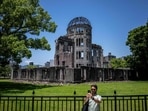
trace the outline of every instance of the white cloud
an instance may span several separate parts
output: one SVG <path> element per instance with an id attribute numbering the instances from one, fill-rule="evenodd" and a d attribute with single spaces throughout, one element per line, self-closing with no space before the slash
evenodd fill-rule
<path id="1" fill-rule="evenodd" d="M 25 62 L 27 65 L 31 62 L 34 62 L 30 60 L 26 60 Z"/>

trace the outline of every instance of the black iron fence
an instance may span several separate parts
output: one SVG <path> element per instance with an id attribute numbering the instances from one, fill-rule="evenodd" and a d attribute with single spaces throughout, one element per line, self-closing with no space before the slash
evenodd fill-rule
<path id="1" fill-rule="evenodd" d="M 0 96 L 0 111 L 81 111 L 81 109 L 83 104 L 84 96 Z M 102 96 L 102 103 L 100 103 L 100 111 L 148 111 L 148 95 L 114 95 L 112 96 Z"/>

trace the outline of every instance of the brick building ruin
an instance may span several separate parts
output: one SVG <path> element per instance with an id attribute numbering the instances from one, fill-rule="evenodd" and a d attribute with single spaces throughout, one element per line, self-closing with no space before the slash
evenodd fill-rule
<path id="1" fill-rule="evenodd" d="M 81 17 L 76 17 L 69 22 L 67 29 L 67 34 L 64 36 L 60 36 L 56 41 L 55 53 L 54 60 L 55 66 L 64 66 L 72 68 L 80 68 L 81 66 L 94 67 L 102 67 L 103 65 L 103 50 L 101 46 L 100 45 L 92 44 L 92 27 L 90 22 L 87 18 Z"/>
<path id="2" fill-rule="evenodd" d="M 109 55 L 105 57 L 103 57 L 103 50 L 101 46 L 96 44 L 92 44 L 92 27 L 90 22 L 87 18 L 83 17 L 76 17 L 70 21 L 67 27 L 67 32 L 64 36 L 60 36 L 56 41 L 55 39 L 55 49 L 54 62 L 54 66 L 29 69 L 20 69 L 16 71 L 14 71 L 13 75 L 13 79 L 22 80 L 32 81 L 61 82 L 72 82 L 70 83 L 89 81 L 97 81 L 116 80 L 127 80 L 131 79 L 136 78 L 136 73 L 129 69 L 113 69 L 108 65 L 111 58 L 115 58 L 115 56 L 112 56 L 110 52 Z"/>

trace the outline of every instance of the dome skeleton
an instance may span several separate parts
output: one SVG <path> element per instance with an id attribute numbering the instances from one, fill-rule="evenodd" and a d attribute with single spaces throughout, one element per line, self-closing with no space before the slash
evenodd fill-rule
<path id="1" fill-rule="evenodd" d="M 91 24 L 89 20 L 87 18 L 83 17 L 77 17 L 73 19 L 69 22 L 68 27 L 69 27 L 80 24 L 85 24 L 91 26 Z"/>

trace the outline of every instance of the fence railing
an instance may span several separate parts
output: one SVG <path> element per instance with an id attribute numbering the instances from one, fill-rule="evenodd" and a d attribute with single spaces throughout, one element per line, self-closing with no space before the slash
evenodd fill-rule
<path id="1" fill-rule="evenodd" d="M 83 104 L 84 96 L 0 96 L 0 111 L 81 111 L 81 109 Z M 100 111 L 148 111 L 148 95 L 114 95 L 112 96 L 102 96 L 102 103 L 100 103 Z"/>

